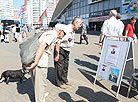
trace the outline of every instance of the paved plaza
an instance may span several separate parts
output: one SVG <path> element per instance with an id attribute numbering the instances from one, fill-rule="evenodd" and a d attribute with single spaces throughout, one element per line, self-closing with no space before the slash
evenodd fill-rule
<path id="1" fill-rule="evenodd" d="M 96 71 L 98 66 L 98 62 L 100 57 L 100 49 L 98 46 L 99 36 L 97 35 L 88 35 L 89 41 L 89 45 L 86 45 L 84 41 L 83 40 L 83 44 L 78 44 L 80 35 L 76 33 L 75 38 L 75 44 L 71 52 L 70 57 L 70 62 L 68 79 L 74 84 L 71 86 L 67 86 L 67 89 L 60 89 L 60 88 L 56 86 L 55 77 L 55 70 L 53 64 L 53 56 L 50 57 L 47 80 L 48 80 L 47 86 L 47 90 L 49 94 L 46 98 L 46 102 L 138 102 L 138 96 L 137 92 L 133 89 L 131 90 L 130 97 L 126 98 L 127 93 L 128 85 L 124 84 L 121 85 L 120 93 L 117 99 L 116 97 L 115 97 L 117 89 L 117 87 L 105 81 L 98 79 L 95 86 L 94 84 L 93 86 L 94 79 L 96 75 Z M 0 102 L 34 102 L 34 97 L 33 84 L 32 86 L 30 75 L 26 75 L 22 85 L 19 82 L 19 80 L 10 80 L 9 85 L 6 85 L 5 82 L 0 81 Z M 10 37 L 10 43 L 0 43 L 0 76 L 3 71 L 10 69 L 11 70 L 17 69 L 21 69 L 21 63 L 19 53 L 19 44 L 12 41 L 11 35 Z M 138 53 L 136 53 L 138 50 L 138 43 L 134 45 L 135 55 L 135 63 L 137 69 L 138 67 Z"/>

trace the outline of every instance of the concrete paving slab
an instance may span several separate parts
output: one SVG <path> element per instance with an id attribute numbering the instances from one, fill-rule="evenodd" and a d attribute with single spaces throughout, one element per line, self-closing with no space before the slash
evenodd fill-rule
<path id="1" fill-rule="evenodd" d="M 120 93 L 118 98 L 117 98 L 113 95 L 117 92 L 117 87 L 111 84 L 99 79 L 98 80 L 94 86 L 93 83 L 95 77 L 99 59 L 100 57 L 100 49 L 97 44 L 99 40 L 99 36 L 92 35 L 88 35 L 89 41 L 89 45 L 85 45 L 84 41 L 83 40 L 83 44 L 78 44 L 79 40 L 79 34 L 76 34 L 75 43 L 70 55 L 70 62 L 68 79 L 74 84 L 71 86 L 67 86 L 67 89 L 60 89 L 60 88 L 56 86 L 55 77 L 55 70 L 53 64 L 53 56 L 50 57 L 47 81 L 48 79 L 48 87 L 47 91 L 50 93 L 46 98 L 46 102 L 137 102 L 138 100 L 138 95 L 136 91 L 134 90 L 131 91 L 130 98 L 126 98 L 127 86 L 123 85 L 121 87 Z M 26 80 L 21 84 L 16 80 L 10 80 L 9 85 L 7 85 L 3 82 L 0 83 L 0 102 L 34 102 L 34 95 L 33 84 L 32 86 L 30 75 L 26 75 Z M 10 69 L 14 70 L 15 69 L 20 69 L 21 67 L 21 63 L 19 53 L 19 43 L 14 43 L 11 39 L 9 44 L 1 43 L 0 44 L 0 75 L 5 70 Z M 138 64 L 137 62 L 138 58 L 138 54 L 136 52 L 135 55 L 135 60 L 136 68 L 138 68 Z M 138 51 L 138 44 L 135 44 L 135 52 Z"/>

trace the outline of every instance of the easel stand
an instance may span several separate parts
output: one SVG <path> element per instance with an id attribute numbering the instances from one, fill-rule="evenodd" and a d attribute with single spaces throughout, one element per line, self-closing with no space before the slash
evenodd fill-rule
<path id="1" fill-rule="evenodd" d="M 108 82 L 112 83 L 114 85 L 118 86 L 118 91 L 117 89 L 116 97 L 118 97 L 118 93 L 119 93 L 122 80 L 123 76 L 126 77 L 131 80 L 130 85 L 129 83 L 128 95 L 126 96 L 129 96 L 130 90 L 132 83 L 132 75 L 134 72 L 135 65 L 134 62 L 134 46 L 132 38 L 127 37 L 107 36 L 109 37 L 105 37 L 102 50 L 100 59 L 96 75 L 94 82 L 94 86 L 95 85 L 97 77 Z"/>

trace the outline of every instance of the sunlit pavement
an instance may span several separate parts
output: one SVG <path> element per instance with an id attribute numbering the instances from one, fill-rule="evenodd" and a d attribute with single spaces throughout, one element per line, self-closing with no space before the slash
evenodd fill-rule
<path id="1" fill-rule="evenodd" d="M 133 89 L 132 91 L 131 89 L 130 97 L 126 98 L 128 86 L 124 85 L 121 86 L 120 94 L 119 94 L 118 98 L 115 97 L 117 89 L 117 87 L 105 81 L 98 79 L 98 80 L 94 86 L 93 83 L 95 77 L 99 59 L 100 55 L 99 52 L 102 51 L 98 47 L 99 36 L 93 35 L 88 35 L 89 43 L 89 45 L 86 45 L 84 40 L 82 44 L 78 44 L 80 35 L 76 33 L 75 44 L 70 55 L 70 62 L 68 78 L 71 83 L 72 81 L 73 86 L 67 86 L 67 89 L 60 89 L 60 88 L 56 86 L 55 77 L 55 70 L 53 67 L 53 56 L 50 57 L 48 72 L 48 77 L 47 90 L 49 94 L 46 98 L 46 102 L 119 102 L 136 102 L 138 101 L 138 97 L 137 92 Z M 1 82 L 0 85 L 0 102 L 34 102 L 34 96 L 33 87 L 31 81 L 30 75 L 26 75 L 27 80 L 25 78 L 23 84 L 17 83 L 20 81 L 16 80 L 10 80 L 9 85 L 6 85 L 5 82 Z M 10 43 L 0 43 L 0 74 L 5 70 L 11 69 L 12 70 L 21 68 L 21 63 L 19 53 L 19 44 L 12 41 L 12 36 L 10 36 Z M 137 64 L 138 57 L 138 53 L 137 55 L 136 51 L 138 51 L 138 44 L 135 44 L 135 61 L 136 68 L 138 68 L 138 62 Z"/>

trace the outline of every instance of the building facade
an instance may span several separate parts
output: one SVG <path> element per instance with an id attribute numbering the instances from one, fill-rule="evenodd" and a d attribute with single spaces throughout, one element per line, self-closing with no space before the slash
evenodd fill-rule
<path id="1" fill-rule="evenodd" d="M 56 9 L 53 15 L 52 20 L 54 22 L 66 23 L 67 24 L 71 23 L 72 19 L 77 16 L 81 17 L 83 20 L 83 21 L 89 29 L 89 30 L 93 30 L 100 31 L 103 23 L 108 17 L 110 10 L 115 9 L 117 10 L 117 12 L 122 14 L 122 18 L 121 19 L 124 23 L 125 25 L 129 23 L 131 17 L 134 16 L 138 17 L 138 0 L 73 0 L 70 2 L 71 0 L 68 0 L 68 4 L 66 1 L 62 0 L 60 0 L 59 4 L 58 4 Z M 61 9 L 64 5 L 66 8 Z M 65 1 L 66 3 L 66 4 L 64 3 Z M 63 12 L 60 12 L 61 11 Z M 137 26 L 137 23 L 136 24 Z"/>
<path id="2" fill-rule="evenodd" d="M 0 0 L 0 17 L 3 17 L 3 19 L 13 19 L 14 17 L 14 11 L 13 4 L 13 0 Z"/>
<path id="3" fill-rule="evenodd" d="M 19 20 L 19 14 L 20 10 L 18 9 L 14 9 L 14 17 L 12 17 L 16 20 Z"/>
<path id="4" fill-rule="evenodd" d="M 30 26 L 43 24 L 44 25 L 49 24 L 49 23 L 51 20 L 51 18 L 53 14 L 55 8 L 58 2 L 58 0 L 25 0 L 25 4 L 22 6 L 22 10 L 23 18 L 22 18 L 24 22 L 25 20 L 26 24 L 30 25 Z M 43 22 L 39 22 L 39 19 L 41 15 L 42 15 L 45 10 L 47 11 L 47 16 L 41 21 Z"/>
<path id="5" fill-rule="evenodd" d="M 54 11 L 57 4 L 59 0 L 45 0 L 45 8 L 44 8 L 42 13 L 41 14 L 43 13 L 46 8 L 47 13 L 47 17 L 43 20 L 43 25 L 48 25 L 50 22 Z"/>
<path id="6" fill-rule="evenodd" d="M 120 5 L 122 2 L 122 0 L 104 0 L 106 1 L 100 0 L 90 0 L 88 1 L 89 7 L 89 18 L 88 20 L 89 24 L 89 28 L 92 30 L 100 31 L 102 25 L 104 21 L 104 20 L 108 19 L 108 17 L 110 10 L 115 9 L 120 13 L 120 9 L 121 5 Z"/>

